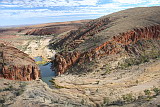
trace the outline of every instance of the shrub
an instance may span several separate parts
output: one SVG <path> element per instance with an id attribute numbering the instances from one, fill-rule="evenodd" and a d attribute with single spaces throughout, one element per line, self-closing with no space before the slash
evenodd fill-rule
<path id="1" fill-rule="evenodd" d="M 160 94 L 160 89 L 159 89 L 155 87 L 154 89 L 153 87 L 153 90 L 157 96 L 158 95 Z"/>
<path id="2" fill-rule="evenodd" d="M 123 95 L 122 98 L 124 101 L 128 103 L 129 102 L 135 101 L 134 100 L 132 93 L 128 93 L 130 94 Z"/>
<path id="3" fill-rule="evenodd" d="M 109 105 L 110 101 L 108 97 L 105 97 L 103 100 L 103 105 Z"/>
<path id="4" fill-rule="evenodd" d="M 5 98 L 1 97 L 3 98 L 0 98 L 0 104 L 6 103 L 5 102 Z"/>
<path id="5" fill-rule="evenodd" d="M 15 94 L 17 96 L 21 96 L 19 95 L 23 94 L 24 90 L 22 89 L 18 90 Z"/>
<path id="6" fill-rule="evenodd" d="M 144 90 L 145 95 L 150 96 L 151 94 L 150 90 L 146 90 L 148 89 Z"/>
<path id="7" fill-rule="evenodd" d="M 2 90 L 4 91 L 13 91 L 14 89 L 12 85 L 10 85 L 6 88 Z"/>

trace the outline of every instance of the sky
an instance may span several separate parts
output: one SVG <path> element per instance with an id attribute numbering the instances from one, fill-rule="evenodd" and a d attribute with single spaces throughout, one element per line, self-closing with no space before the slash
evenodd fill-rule
<path id="1" fill-rule="evenodd" d="M 90 19 L 94 19 L 111 13 L 130 8 L 137 7 L 145 7 L 156 6 L 160 6 L 160 0 L 0 0 L 0 26 L 22 25 L 35 24 L 45 23 L 54 22 L 60 22 L 77 20 Z"/>

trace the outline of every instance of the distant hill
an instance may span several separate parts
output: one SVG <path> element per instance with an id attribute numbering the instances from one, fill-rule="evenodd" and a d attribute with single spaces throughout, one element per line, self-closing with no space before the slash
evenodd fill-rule
<path id="1" fill-rule="evenodd" d="M 41 24 L 33 25 L 29 25 L 13 26 L 6 26 L 0 27 L 0 33 L 1 33 L 0 35 L 4 35 L 17 34 L 32 35 L 49 35 L 54 34 L 56 35 L 67 31 L 79 29 L 78 28 L 81 26 L 85 23 L 89 21 L 90 20 L 79 20 L 77 21 L 60 22 L 50 23 Z"/>

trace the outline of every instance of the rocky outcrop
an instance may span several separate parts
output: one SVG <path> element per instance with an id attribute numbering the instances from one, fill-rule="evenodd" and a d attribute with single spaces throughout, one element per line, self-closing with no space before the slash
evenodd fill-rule
<path id="1" fill-rule="evenodd" d="M 35 63 L 33 59 L 32 59 L 26 54 L 22 52 L 15 48 L 6 46 L 2 44 L 1 43 L 0 50 L 0 77 L 3 78 L 14 80 L 26 81 L 35 80 L 39 78 L 40 76 L 39 68 L 38 67 Z"/>
<path id="2" fill-rule="evenodd" d="M 60 47 L 60 49 L 66 50 L 61 52 L 56 55 L 54 62 L 54 64 L 58 72 L 63 73 L 69 68 L 72 66 L 76 66 L 86 62 L 88 61 L 92 61 L 93 59 L 100 58 L 104 56 L 107 56 L 111 54 L 116 54 L 120 53 L 131 54 L 137 55 L 138 51 L 140 51 L 135 49 L 134 46 L 137 42 L 146 41 L 155 41 L 158 45 L 158 46 L 155 48 L 159 50 L 160 44 L 159 45 L 160 36 L 160 24 L 159 26 L 160 18 L 160 7 L 152 7 L 148 8 L 139 8 L 131 9 L 123 11 L 106 16 L 103 17 L 90 22 L 83 27 L 73 33 L 72 31 L 68 36 L 57 43 L 53 45 L 55 48 Z M 148 48 L 142 47 L 141 52 Z M 77 40 L 79 40 L 78 43 L 77 42 L 76 44 Z M 88 30 L 87 26 L 89 26 Z M 124 25 L 127 24 L 126 26 Z"/>

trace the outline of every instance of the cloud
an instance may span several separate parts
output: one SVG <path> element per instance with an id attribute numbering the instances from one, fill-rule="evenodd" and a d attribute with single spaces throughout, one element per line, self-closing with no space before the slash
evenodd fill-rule
<path id="1" fill-rule="evenodd" d="M 22 19 L 31 18 L 29 19 L 36 18 L 45 18 L 45 19 L 49 18 L 54 17 L 58 19 L 57 17 L 68 17 L 66 18 L 72 17 L 72 19 L 78 17 L 88 17 L 88 19 L 91 18 L 105 15 L 118 11 L 129 8 L 137 7 L 152 6 L 156 6 L 160 5 L 160 0 L 110 0 L 110 2 L 106 2 L 109 0 L 0 0 L 0 16 L 1 21 L 4 19 L 12 20 L 13 19 Z"/>
<path id="2" fill-rule="evenodd" d="M 23 6 L 28 7 L 46 7 L 61 6 L 77 6 L 88 5 L 92 6 L 90 5 L 95 6 L 98 2 L 100 0 L 2 0 L 4 1 L 0 1 L 0 3 L 11 4 Z"/>
<path id="3" fill-rule="evenodd" d="M 104 4 L 104 3 L 99 5 L 97 4 L 100 0 L 59 0 L 56 1 L 52 0 L 20 0 L 22 1 L 16 0 L 5 0 L 0 2 L 5 4 L 0 4 L 1 8 L 11 8 L 9 9 L 4 9 L 0 11 L 1 18 L 6 18 L 4 17 L 11 18 L 21 18 L 48 17 L 53 17 L 69 15 L 74 15 L 78 17 L 80 17 L 80 15 L 97 15 L 101 16 L 124 9 L 135 7 L 136 6 L 131 4 L 137 4 L 136 7 L 141 6 L 147 6 L 154 5 L 160 2 L 160 1 L 150 0 L 113 0 L 113 2 Z M 36 9 L 31 8 L 25 9 L 18 8 L 18 6 L 25 6 L 23 5 L 27 5 L 35 7 L 47 7 L 48 8 L 41 9 Z M 51 6 L 59 6 L 59 9 L 49 8 Z M 12 7 L 17 7 L 17 9 L 12 10 Z M 87 7 L 86 4 L 89 4 Z M 124 4 L 128 4 L 129 5 L 124 5 Z M 64 10 L 63 7 L 66 7 Z M 66 6 L 63 6 L 64 5 Z M 77 6 L 78 5 L 80 6 Z"/>
<path id="4" fill-rule="evenodd" d="M 1 10 L 0 13 L 1 18 L 16 18 L 14 19 L 19 18 L 27 18 L 42 17 L 54 17 L 61 16 L 74 15 L 75 18 L 76 16 L 79 17 L 85 15 L 99 15 L 99 16 L 104 14 L 105 13 L 101 13 L 97 11 L 91 10 L 89 11 L 84 9 L 80 10 L 67 10 L 63 11 L 44 9 L 32 9 L 28 10 Z"/>
<path id="5" fill-rule="evenodd" d="M 123 3 L 130 4 L 137 4 L 145 2 L 147 0 L 113 0 L 114 2 L 118 3 L 122 3 L 125 4 Z"/>

